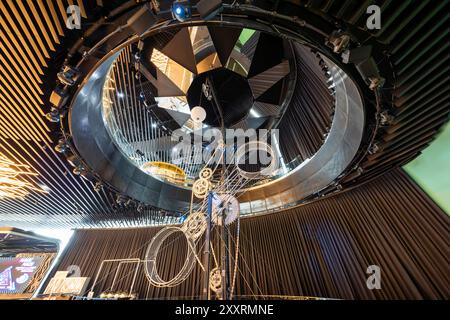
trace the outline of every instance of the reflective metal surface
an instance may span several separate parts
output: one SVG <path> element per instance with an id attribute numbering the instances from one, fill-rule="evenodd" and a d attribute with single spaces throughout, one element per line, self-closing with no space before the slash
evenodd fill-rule
<path id="1" fill-rule="evenodd" d="M 187 209 L 190 199 L 190 191 L 184 188 L 165 183 L 148 175 L 130 161 L 117 147 L 109 135 L 102 117 L 102 91 L 107 74 L 111 65 L 120 53 L 120 52 L 110 57 L 95 70 L 79 92 L 73 102 L 69 116 L 70 128 L 75 146 L 87 165 L 106 182 L 122 193 L 142 202 L 168 210 L 175 211 Z"/>
<path id="2" fill-rule="evenodd" d="M 296 202 L 330 185 L 349 165 L 357 153 L 363 135 L 364 125 L 364 111 L 362 99 L 354 82 L 339 68 L 329 60 L 323 57 L 327 63 L 331 72 L 335 86 L 336 94 L 336 105 L 331 130 L 323 145 L 314 156 L 280 179 L 270 182 L 266 184 L 248 189 L 239 198 L 240 202 L 249 202 L 242 206 L 248 208 L 246 212 L 266 211 L 269 207 L 277 207 Z M 257 200 L 263 200 L 266 204 L 259 210 L 261 205 Z"/>
<path id="3" fill-rule="evenodd" d="M 88 166 L 107 183 L 123 194 L 142 202 L 167 210 L 176 211 L 187 209 L 190 198 L 190 190 L 157 179 L 145 173 L 120 151 L 109 134 L 102 116 L 102 92 L 107 74 L 111 65 L 121 52 L 117 52 L 106 60 L 95 70 L 74 99 L 70 114 L 70 128 L 76 148 Z M 354 82 L 339 68 L 332 62 L 323 57 L 329 66 L 335 84 L 336 98 L 335 112 L 331 129 L 324 143 L 316 154 L 283 177 L 265 184 L 247 189 L 239 198 L 243 213 L 264 211 L 298 201 L 330 185 L 350 164 L 357 152 L 363 135 L 364 123 L 364 111 L 362 99 Z"/>

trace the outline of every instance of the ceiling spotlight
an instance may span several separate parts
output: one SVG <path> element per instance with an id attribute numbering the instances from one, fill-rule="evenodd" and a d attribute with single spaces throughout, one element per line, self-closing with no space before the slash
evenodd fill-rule
<path id="1" fill-rule="evenodd" d="M 64 84 L 69 86 L 73 86 L 76 82 L 79 76 L 79 72 L 77 69 L 70 66 L 64 66 L 61 71 L 57 75 L 58 78 L 60 82 Z"/>
<path id="2" fill-rule="evenodd" d="M 69 147 L 64 139 L 60 139 L 55 147 L 55 151 L 59 153 L 63 153 L 67 151 Z"/>
<path id="3" fill-rule="evenodd" d="M 178 21 L 183 22 L 191 18 L 191 8 L 190 1 L 182 0 L 178 0 L 172 3 L 172 14 L 173 18 L 177 19 Z"/>
<path id="4" fill-rule="evenodd" d="M 77 175 L 81 175 L 84 171 L 85 170 L 83 166 L 81 165 L 76 166 L 73 170 L 73 174 Z"/>
<path id="5" fill-rule="evenodd" d="M 143 212 L 145 208 L 144 204 L 140 203 L 139 203 L 137 207 L 137 211 L 138 213 L 142 213 Z"/>
<path id="6" fill-rule="evenodd" d="M 100 182 L 96 182 L 94 186 L 94 191 L 98 193 L 99 192 L 103 189 L 103 184 Z"/>
<path id="7" fill-rule="evenodd" d="M 67 102 L 69 97 L 66 89 L 60 85 L 59 84 L 52 92 L 50 96 L 49 100 L 52 106 L 57 109 L 61 109 Z"/>
<path id="8" fill-rule="evenodd" d="M 45 116 L 47 120 L 51 122 L 56 123 L 60 121 L 60 115 L 58 110 L 54 108 L 52 108 L 50 113 L 47 113 Z"/>
<path id="9" fill-rule="evenodd" d="M 142 73 L 140 72 L 138 68 L 136 70 L 135 76 L 136 80 L 140 80 L 141 78 Z"/>
<path id="10" fill-rule="evenodd" d="M 346 50 L 349 45 L 350 41 L 351 40 L 349 35 L 344 33 L 343 32 L 339 30 L 339 31 L 335 30 L 330 36 L 327 40 L 326 44 L 331 47 L 332 47 L 334 52 L 336 53 L 340 53 L 345 50 Z"/>
<path id="11" fill-rule="evenodd" d="M 158 127 L 157 123 L 153 123 L 152 126 L 152 128 L 157 128 Z"/>
<path id="12" fill-rule="evenodd" d="M 127 200 L 126 197 L 122 196 L 123 195 L 118 195 L 116 199 L 116 203 L 119 205 L 123 205 L 126 201 Z"/>
<path id="13" fill-rule="evenodd" d="M 125 203 L 125 207 L 132 207 L 134 205 L 134 201 L 132 199 L 128 199 Z"/>
<path id="14" fill-rule="evenodd" d="M 75 155 L 71 154 L 73 155 L 68 156 L 66 159 L 69 164 L 73 167 L 75 167 L 81 164 L 81 162 L 79 158 Z"/>
<path id="15" fill-rule="evenodd" d="M 117 97 L 121 99 L 125 97 L 124 93 L 120 92 L 118 92 L 117 95 Z"/>
<path id="16" fill-rule="evenodd" d="M 391 125 L 394 121 L 395 120 L 393 115 L 392 115 L 386 110 L 379 114 L 380 118 L 380 123 L 382 126 Z"/>

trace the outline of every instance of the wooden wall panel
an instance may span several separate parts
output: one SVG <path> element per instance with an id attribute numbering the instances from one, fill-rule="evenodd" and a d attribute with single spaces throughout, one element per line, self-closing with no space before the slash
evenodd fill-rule
<path id="1" fill-rule="evenodd" d="M 437 207 L 401 170 L 395 170 L 360 188 L 289 210 L 273 214 L 241 219 L 241 251 L 236 295 L 250 297 L 264 295 L 313 296 L 344 299 L 435 299 L 450 298 L 449 252 L 450 228 L 448 216 Z M 139 229 L 93 230 L 78 230 L 61 261 L 60 270 L 72 264 L 80 265 L 83 276 L 93 277 L 103 259 L 110 258 L 144 257 L 146 246 L 159 228 L 143 228 Z M 190 297 L 195 298 L 199 296 L 201 285 L 201 274 L 198 267 L 184 284 L 174 288 L 162 289 L 151 287 L 141 271 L 136 286 L 141 298 Z M 180 268 L 185 251 L 185 243 L 180 238 L 162 252 L 161 270 L 167 275 L 174 272 Z M 373 263 L 381 267 L 381 290 L 369 290 L 366 286 L 366 268 Z M 111 284 L 112 276 L 96 288 L 97 292 L 107 289 Z M 131 281 L 131 277 L 124 272 L 121 287 L 125 290 Z"/>

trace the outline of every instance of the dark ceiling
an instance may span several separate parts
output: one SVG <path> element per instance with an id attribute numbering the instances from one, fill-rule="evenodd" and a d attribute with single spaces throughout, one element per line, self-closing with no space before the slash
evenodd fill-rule
<path id="1" fill-rule="evenodd" d="M 0 153 L 12 160 L 29 165 L 32 171 L 39 173 L 39 177 L 27 177 L 34 183 L 44 185 L 50 189 L 50 194 L 31 193 L 25 201 L 0 199 L 0 224 L 24 228 L 37 227 L 45 228 L 136 226 L 172 222 L 172 218 L 164 212 L 149 208 L 138 213 L 135 208 L 119 208 L 115 202 L 115 195 L 106 190 L 95 192 L 91 182 L 74 175 L 71 168 L 62 156 L 54 151 L 58 136 L 59 126 L 46 121 L 44 116 L 50 110 L 49 95 L 56 85 L 56 76 L 69 49 L 96 20 L 108 14 L 123 3 L 130 8 L 136 7 L 135 1 L 86 1 L 45 0 L 40 2 L 28 1 L 1 1 L 0 9 Z M 285 15 L 311 17 L 311 21 L 324 21 L 329 24 L 335 21 L 345 28 L 361 43 L 371 43 L 379 49 L 382 58 L 376 63 L 389 65 L 393 73 L 385 76 L 388 80 L 388 86 L 383 88 L 385 96 L 389 97 L 383 107 L 393 118 L 380 130 L 375 138 L 376 147 L 363 157 L 356 169 L 341 182 L 344 186 L 353 186 L 408 162 L 417 156 L 431 141 L 442 124 L 448 120 L 449 95 L 445 21 L 450 4 L 446 1 L 423 0 L 419 2 L 387 0 L 375 1 L 381 7 L 382 25 L 381 30 L 366 30 L 366 7 L 374 1 L 330 0 L 295 1 L 253 1 L 262 8 Z M 69 30 L 64 26 L 67 19 L 66 7 L 74 2 L 80 6 L 83 30 Z"/>

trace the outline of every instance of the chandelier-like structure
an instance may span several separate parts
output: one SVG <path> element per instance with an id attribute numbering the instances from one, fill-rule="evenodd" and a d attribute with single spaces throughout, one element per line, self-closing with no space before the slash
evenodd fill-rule
<path id="1" fill-rule="evenodd" d="M 29 182 L 24 181 L 19 177 L 24 176 L 36 176 L 39 174 L 27 171 L 30 167 L 26 165 L 14 162 L 5 157 L 4 155 L 0 154 L 0 199 L 6 199 L 4 198 L 15 199 L 23 199 L 30 193 L 31 189 L 40 193 L 47 193 L 47 191 L 40 187 L 35 186 Z"/>

